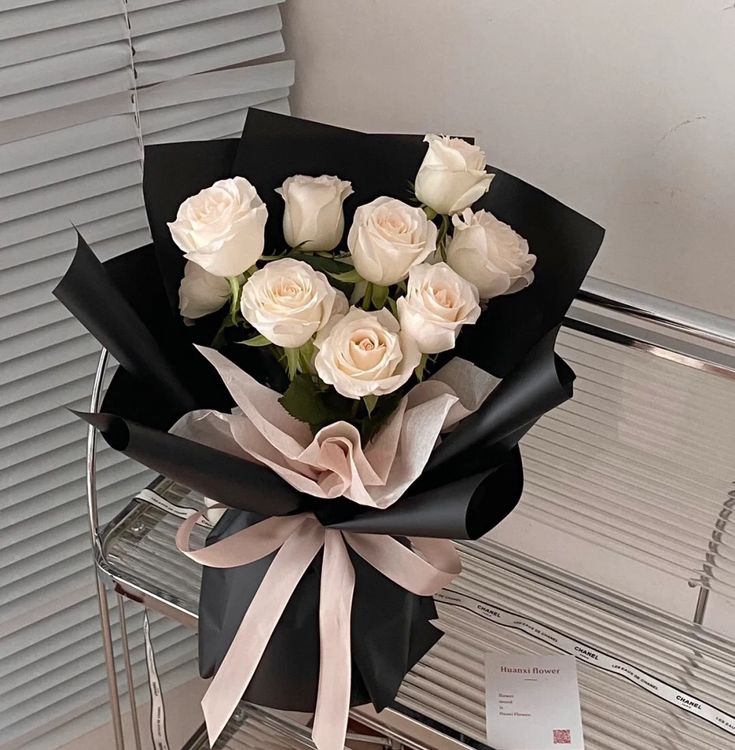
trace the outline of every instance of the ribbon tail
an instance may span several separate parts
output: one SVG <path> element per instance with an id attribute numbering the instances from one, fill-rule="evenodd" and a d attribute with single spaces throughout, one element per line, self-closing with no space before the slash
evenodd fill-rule
<path id="1" fill-rule="evenodd" d="M 414 550 L 406 546 L 389 536 L 363 533 L 344 532 L 347 544 L 365 560 L 395 583 L 415 594 L 423 596 L 432 596 L 445 587 L 461 572 L 461 562 L 455 547 L 449 540 L 430 538 L 409 538 Z"/>
<path id="2" fill-rule="evenodd" d="M 320 668 L 317 701 L 313 725 L 312 738 L 318 750 L 343 750 L 349 715 L 352 677 L 351 636 L 351 612 L 355 581 L 355 573 L 341 533 L 335 530 L 327 530 L 320 587 L 319 621 L 320 625 Z"/>
<path id="3" fill-rule="evenodd" d="M 287 604 L 304 573 L 324 543 L 324 530 L 316 520 L 306 519 L 283 544 L 270 566 L 240 625 L 231 645 L 201 702 L 211 748 L 215 743 L 241 699 L 255 672 L 275 628 Z"/>
<path id="4" fill-rule="evenodd" d="M 229 568 L 236 567 L 256 561 L 279 549 L 284 543 L 304 522 L 308 517 L 307 513 L 289 517 L 271 517 L 204 548 L 194 550 L 190 549 L 190 536 L 198 520 L 205 516 L 205 512 L 192 513 L 180 526 L 175 539 L 178 550 L 191 559 L 204 566 L 218 568 Z M 213 508 L 225 508 L 223 504 L 216 504 Z"/>

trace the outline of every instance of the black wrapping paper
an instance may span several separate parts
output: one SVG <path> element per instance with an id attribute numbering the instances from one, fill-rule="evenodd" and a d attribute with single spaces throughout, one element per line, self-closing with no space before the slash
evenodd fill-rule
<path id="1" fill-rule="evenodd" d="M 350 549 L 350 558 L 355 570 L 355 588 L 351 617 L 353 676 L 351 705 L 363 705 L 371 702 L 379 711 L 392 702 L 404 676 L 442 635 L 429 621 L 437 616 L 432 598 L 413 595 L 391 581 Z M 319 663 L 318 609 L 322 553 L 319 553 L 297 586 L 268 645 L 254 677 L 244 697 L 251 702 L 285 710 L 314 711 Z M 199 666 L 202 677 L 210 677 L 215 673 L 231 642 L 275 554 L 261 560 L 235 569 L 204 568 L 199 611 L 199 628 L 208 635 L 199 638 Z M 208 543 L 224 538 L 261 520 L 257 514 L 227 511 L 210 535 Z"/>
<path id="2" fill-rule="evenodd" d="M 210 536 L 209 544 L 269 516 L 311 511 L 328 528 L 406 537 L 479 538 L 513 510 L 521 495 L 523 476 L 518 441 L 540 416 L 571 396 L 573 373 L 553 351 L 557 330 L 602 241 L 602 228 L 532 186 L 498 169 L 490 191 L 474 207 L 488 209 L 527 239 L 537 259 L 534 284 L 518 293 L 493 299 L 476 325 L 463 329 L 455 352 L 503 380 L 480 409 L 446 437 L 435 451 L 425 471 L 401 499 L 385 511 L 371 510 L 345 499 L 322 500 L 300 493 L 264 467 L 166 432 L 180 415 L 197 408 L 228 411 L 233 404 L 216 373 L 191 344 L 208 343 L 220 320 L 217 313 L 186 329 L 178 315 L 178 288 L 185 263 L 167 228 L 182 201 L 218 179 L 241 174 L 252 182 L 267 205 L 266 252 L 277 252 L 285 248 L 281 227 L 283 203 L 274 191 L 290 174 L 335 174 L 352 181 L 355 192 L 345 203 L 347 227 L 357 206 L 383 194 L 408 200 L 407 185 L 414 179 L 427 147 L 418 136 L 370 135 L 251 109 L 241 140 L 171 144 L 146 149 L 144 189 L 153 244 L 100 265 L 80 236 L 78 254 L 55 293 L 122 364 L 107 391 L 101 415 L 79 415 L 97 427 L 114 448 L 230 507 Z M 391 702 L 405 674 L 440 636 L 430 622 L 435 615 L 432 599 L 411 594 L 387 579 L 350 550 L 357 580 L 352 613 L 353 705 L 370 701 L 379 709 Z M 319 554 L 298 586 L 275 631 L 245 697 L 254 702 L 286 709 L 313 709 L 318 676 L 318 587 L 321 559 Z M 273 557 L 229 570 L 204 569 L 200 601 L 200 670 L 205 677 L 215 673 Z M 231 345 L 222 352 L 262 382 L 278 389 L 284 378 L 266 350 Z"/>

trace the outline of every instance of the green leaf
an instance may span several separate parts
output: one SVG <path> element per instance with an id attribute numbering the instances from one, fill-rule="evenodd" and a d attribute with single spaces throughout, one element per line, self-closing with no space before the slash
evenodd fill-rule
<path id="1" fill-rule="evenodd" d="M 331 272 L 336 273 L 340 273 L 354 270 L 354 266 L 339 259 L 329 254 L 324 255 L 317 253 L 294 250 L 289 254 L 289 257 L 308 263 L 312 267 L 325 273 Z"/>
<path id="2" fill-rule="evenodd" d="M 379 397 L 373 394 L 371 394 L 364 397 L 363 398 L 368 414 L 371 415 L 378 401 Z"/>
<path id="3" fill-rule="evenodd" d="M 363 446 L 365 446 L 372 438 L 385 424 L 394 412 L 404 395 L 403 390 L 400 389 L 392 393 L 379 398 L 371 414 L 366 418 L 359 420 L 359 425 Z"/>
<path id="4" fill-rule="evenodd" d="M 295 376 L 284 394 L 279 401 L 289 414 L 300 421 L 307 423 L 314 434 L 324 426 L 343 420 L 351 421 L 351 406 L 354 401 L 341 396 L 332 389 L 327 387 L 317 379 L 313 378 L 306 374 L 300 373 Z"/>
<path id="5" fill-rule="evenodd" d="M 426 215 L 429 220 L 433 220 L 437 215 L 437 214 L 438 213 L 428 206 L 422 204 L 422 208 Z"/>
<path id="6" fill-rule="evenodd" d="M 291 252 L 288 250 L 284 250 L 279 253 L 270 255 L 263 255 L 259 260 L 263 262 L 263 263 L 267 263 L 272 261 L 281 259 L 287 256 Z"/>
<path id="7" fill-rule="evenodd" d="M 353 277 L 351 275 L 355 271 L 354 266 L 350 263 L 345 262 L 329 254 L 324 255 L 315 253 L 294 250 L 288 256 L 306 263 L 316 270 L 329 275 L 334 274 L 338 276 L 341 274 L 348 274 L 348 279 Z M 349 297 L 355 282 L 351 281 L 340 281 L 338 278 L 332 277 L 332 285 L 344 293 Z M 345 258 L 350 257 L 345 254 Z"/>
<path id="8" fill-rule="evenodd" d="M 271 343 L 265 336 L 261 335 L 257 335 L 253 337 L 236 343 L 254 347 L 261 347 L 270 345 Z"/>
<path id="9" fill-rule="evenodd" d="M 291 382 L 286 391 L 278 400 L 285 410 L 293 417 L 310 425 L 320 424 L 329 418 L 329 414 L 322 403 L 312 379 L 304 375 L 297 375 Z"/>
<path id="10" fill-rule="evenodd" d="M 338 281 L 347 283 L 356 284 L 363 280 L 362 278 L 356 270 L 353 269 L 342 273 L 328 272 L 329 276 Z"/>
<path id="11" fill-rule="evenodd" d="M 399 315 L 397 303 L 392 297 L 389 297 L 387 301 L 389 307 L 394 317 L 397 319 L 399 318 Z"/>
<path id="12" fill-rule="evenodd" d="M 389 297 L 389 287 L 374 284 L 372 290 L 372 304 L 376 310 L 384 307 Z"/>

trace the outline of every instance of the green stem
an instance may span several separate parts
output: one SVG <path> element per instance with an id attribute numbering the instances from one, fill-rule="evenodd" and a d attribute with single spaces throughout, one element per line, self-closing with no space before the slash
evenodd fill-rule
<path id="1" fill-rule="evenodd" d="M 297 348 L 284 348 L 285 355 L 286 359 L 287 371 L 290 380 L 294 379 L 296 375 L 300 370 L 300 350 Z"/>
<path id="2" fill-rule="evenodd" d="M 309 340 L 299 348 L 299 370 L 305 373 L 312 374 L 312 363 L 314 356 L 315 348 L 312 340 Z"/>
<path id="3" fill-rule="evenodd" d="M 213 339 L 211 345 L 215 349 L 219 349 L 223 347 L 227 342 L 224 333 L 229 321 L 228 317 L 225 317 L 220 325 L 218 330 Z"/>
<path id="4" fill-rule="evenodd" d="M 366 288 L 362 303 L 362 307 L 366 311 L 370 309 L 372 299 L 373 285 L 371 282 L 367 282 Z"/>
<path id="5" fill-rule="evenodd" d="M 239 279 L 237 276 L 227 277 L 229 285 L 231 298 L 230 299 L 229 322 L 230 325 L 237 325 L 237 313 L 239 312 L 240 290 L 241 289 Z"/>
<path id="6" fill-rule="evenodd" d="M 417 379 L 420 383 L 423 379 L 425 370 L 428 359 L 428 354 L 422 354 L 421 359 L 419 365 L 415 368 L 414 372 Z"/>
<path id="7" fill-rule="evenodd" d="M 450 222 L 450 216 L 442 214 L 437 239 L 437 246 L 440 252 L 442 260 L 446 263 L 447 257 L 446 249 L 447 243 L 447 239 Z"/>

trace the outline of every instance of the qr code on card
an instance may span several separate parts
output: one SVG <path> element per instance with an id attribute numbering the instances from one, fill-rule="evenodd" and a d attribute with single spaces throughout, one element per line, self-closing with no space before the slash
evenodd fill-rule
<path id="1" fill-rule="evenodd" d="M 553 744 L 558 745 L 571 744 L 571 729 L 554 729 L 553 732 Z"/>

